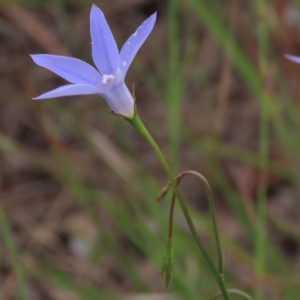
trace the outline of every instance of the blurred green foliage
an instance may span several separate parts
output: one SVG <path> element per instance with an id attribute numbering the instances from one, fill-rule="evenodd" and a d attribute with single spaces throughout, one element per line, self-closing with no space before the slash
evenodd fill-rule
<path id="1" fill-rule="evenodd" d="M 277 299 L 298 300 L 300 296 L 299 255 L 299 181 L 300 126 L 299 117 L 299 81 L 300 67 L 285 60 L 284 53 L 299 54 L 300 1 L 208 1 L 204 0 L 170 1 L 100 1 L 93 1 L 104 11 L 115 36 L 121 43 L 152 11 L 158 11 L 158 20 L 154 30 L 134 61 L 127 78 L 129 88 L 134 83 L 138 111 L 166 155 L 175 173 L 192 168 L 204 174 L 213 187 L 223 252 L 227 259 L 225 269 L 228 286 L 241 289 L 257 299 Z M 169 197 L 158 203 L 154 200 L 167 179 L 153 152 L 133 128 L 122 119 L 107 113 L 104 101 L 92 96 L 36 102 L 29 98 L 62 84 L 61 80 L 34 65 L 29 57 L 29 53 L 52 52 L 44 43 L 45 35 L 36 29 L 31 36 L 25 26 L 11 18 L 6 8 L 13 3 L 26 10 L 33 19 L 44 25 L 63 47 L 80 59 L 91 61 L 88 16 L 92 1 L 0 0 L 0 91 L 0 147 L 1 219 L 0 272 L 0 299 L 63 299 L 66 295 L 74 299 L 134 299 L 133 295 L 147 294 L 154 297 L 163 291 L 159 281 L 159 273 L 167 239 Z M 174 239 L 174 272 L 170 290 L 170 299 L 210 299 L 217 291 L 215 282 L 191 239 L 180 210 L 176 207 Z M 198 181 L 184 180 L 181 187 L 200 236 L 214 258 L 215 251 L 210 232 L 210 220 L 204 189 Z M 26 287 L 27 293 L 17 293 L 17 285 Z M 242 299 L 235 295 L 231 299 Z"/>

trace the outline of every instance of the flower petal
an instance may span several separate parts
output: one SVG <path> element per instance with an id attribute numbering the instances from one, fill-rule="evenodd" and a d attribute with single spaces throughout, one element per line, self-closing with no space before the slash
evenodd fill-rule
<path id="1" fill-rule="evenodd" d="M 152 30 L 156 20 L 156 13 L 153 14 L 139 26 L 135 33 L 131 35 L 122 48 L 120 55 L 121 60 L 120 65 L 124 78 L 131 63 L 137 52 L 144 42 Z"/>
<path id="2" fill-rule="evenodd" d="M 299 64 L 300 64 L 300 57 L 294 56 L 293 55 L 285 54 L 285 57 L 290 60 Z"/>
<path id="3" fill-rule="evenodd" d="M 132 118 L 134 114 L 134 100 L 132 96 L 124 82 L 125 81 L 121 81 L 119 84 L 114 86 L 103 94 L 101 96 L 105 99 L 107 103 L 114 113 L 125 116 L 129 118 Z"/>
<path id="4" fill-rule="evenodd" d="M 50 70 L 68 81 L 72 83 L 83 84 L 95 85 L 99 82 L 101 82 L 102 78 L 101 74 L 94 68 L 85 62 L 75 58 L 62 56 L 43 54 L 38 54 L 36 55 L 31 55 L 34 62 L 38 65 L 46 68 Z"/>
<path id="5" fill-rule="evenodd" d="M 84 84 L 69 84 L 71 85 L 66 85 L 45 93 L 32 99 L 37 100 L 52 98 L 66 96 L 78 95 L 99 94 L 103 91 L 93 86 L 88 85 Z"/>
<path id="6" fill-rule="evenodd" d="M 90 19 L 90 30 L 92 41 L 92 56 L 95 64 L 102 75 L 114 74 L 119 65 L 120 60 L 119 56 L 119 52 L 117 46 L 110 29 L 102 12 L 97 6 L 93 5 L 91 10 Z"/>

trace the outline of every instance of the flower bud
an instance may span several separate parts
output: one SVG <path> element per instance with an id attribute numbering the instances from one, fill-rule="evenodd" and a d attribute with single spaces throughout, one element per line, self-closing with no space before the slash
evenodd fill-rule
<path id="1" fill-rule="evenodd" d="M 167 251 L 164 256 L 163 260 L 163 264 L 161 269 L 160 276 L 161 282 L 164 288 L 167 289 L 169 286 L 171 281 L 173 270 L 173 253 L 172 248 L 168 248 Z"/>

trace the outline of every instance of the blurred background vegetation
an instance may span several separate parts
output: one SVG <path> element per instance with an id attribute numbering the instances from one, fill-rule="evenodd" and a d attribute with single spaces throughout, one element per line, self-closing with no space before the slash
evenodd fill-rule
<path id="1" fill-rule="evenodd" d="M 285 60 L 284 53 L 300 55 L 300 0 L 229 0 L 225 1 L 213 0 L 84 0 L 18 0 L 1 0 L 0 11 L 0 260 L 0 299 L 73 299 L 119 299 L 123 300 L 210 299 L 218 290 L 209 270 L 197 251 L 180 210 L 176 210 L 174 240 L 174 275 L 168 294 L 161 286 L 159 276 L 167 235 L 169 198 L 157 203 L 154 198 L 168 181 L 154 153 L 143 139 L 127 122 L 109 113 L 105 101 L 97 96 L 73 97 L 32 102 L 32 97 L 64 84 L 62 79 L 32 62 L 28 54 L 45 53 L 73 56 L 91 63 L 89 24 L 89 12 L 93 2 L 105 13 L 119 47 L 152 12 L 159 12 L 155 28 L 139 52 L 126 77 L 129 88 L 134 84 L 139 114 L 167 157 L 175 174 L 186 169 L 194 169 L 204 174 L 211 184 L 215 198 L 217 217 L 226 264 L 226 279 L 228 287 L 241 289 L 257 299 L 300 300 L 300 118 L 300 66 Z M 213 244 L 207 200 L 203 186 L 193 177 L 182 180 L 181 191 L 189 206 L 200 237 L 214 257 L 216 248 Z M 231 299 L 242 299 L 235 295 Z"/>

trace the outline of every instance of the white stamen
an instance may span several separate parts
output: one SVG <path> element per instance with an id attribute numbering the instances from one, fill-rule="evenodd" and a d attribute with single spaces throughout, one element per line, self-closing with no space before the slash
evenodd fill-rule
<path id="1" fill-rule="evenodd" d="M 114 78 L 114 75 L 106 75 L 104 74 L 102 78 L 102 83 L 107 84 L 111 82 Z"/>
<path id="2" fill-rule="evenodd" d="M 123 66 L 126 66 L 126 62 L 124 60 L 123 62 Z"/>

